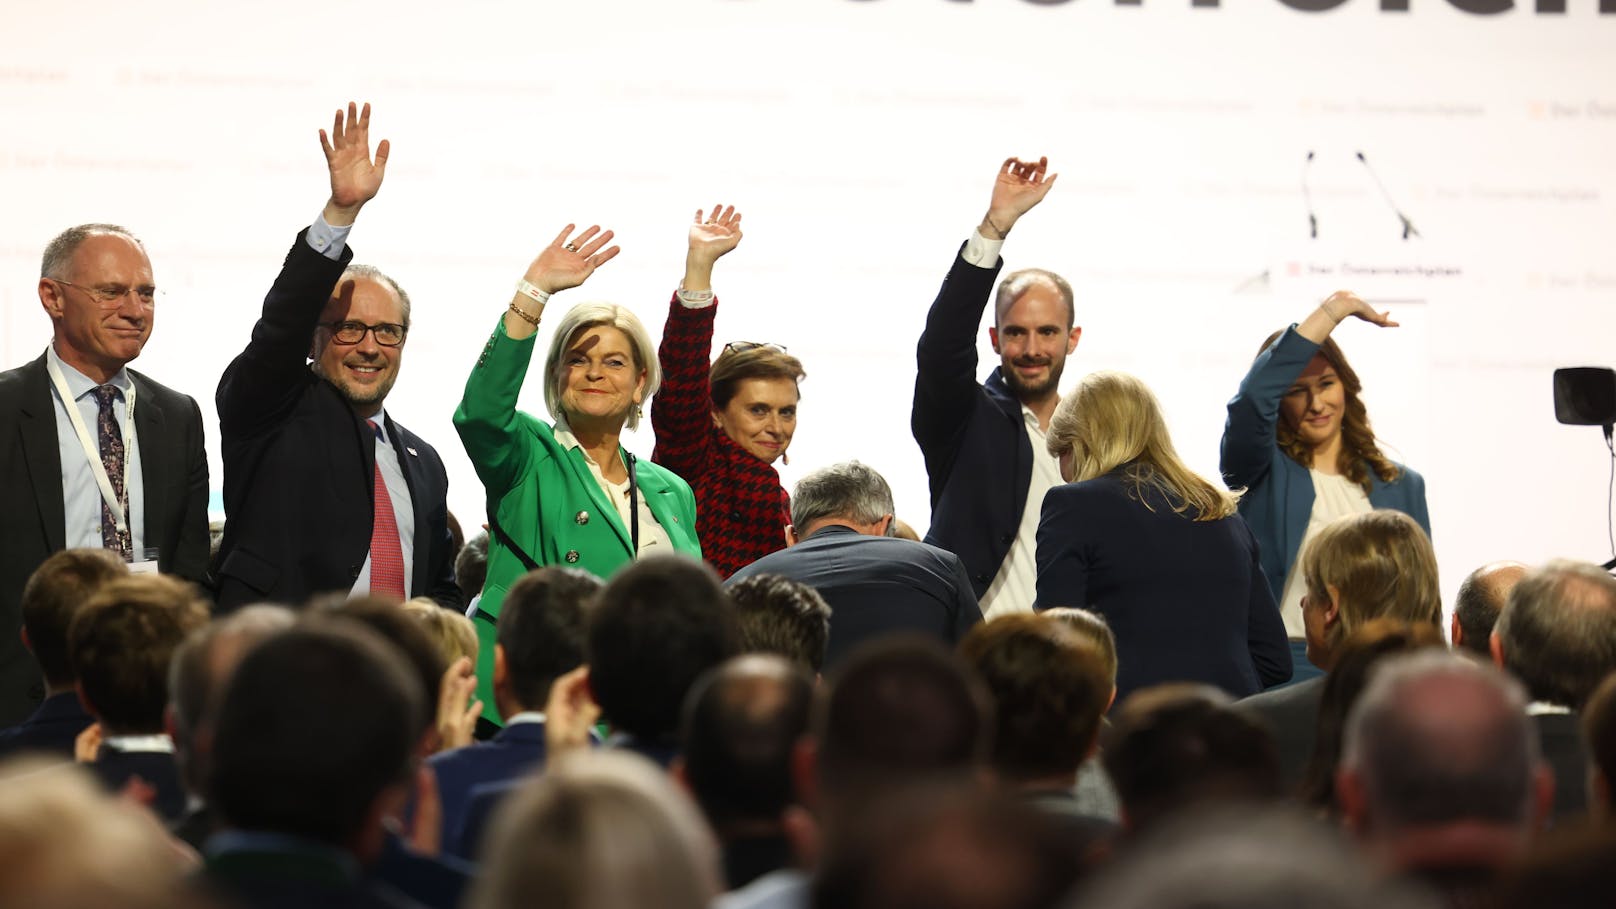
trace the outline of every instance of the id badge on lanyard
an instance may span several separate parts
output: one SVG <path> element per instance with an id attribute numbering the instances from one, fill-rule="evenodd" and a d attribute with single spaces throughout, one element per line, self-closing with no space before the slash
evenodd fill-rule
<path id="1" fill-rule="evenodd" d="M 104 502 L 120 533 L 129 533 L 128 514 L 116 494 L 99 452 L 99 445 L 86 426 L 75 400 L 60 369 L 52 357 L 47 357 L 46 362 L 50 378 L 61 400 Z M 123 465 L 125 491 L 129 488 L 132 455 L 136 441 L 134 426 L 136 390 L 132 381 L 126 395 L 126 412 L 121 434 L 125 453 Z M 135 561 L 131 570 L 145 569 L 144 559 Z M 154 561 L 147 570 L 156 570 Z M 142 553 L 131 553 L 136 557 Z"/>

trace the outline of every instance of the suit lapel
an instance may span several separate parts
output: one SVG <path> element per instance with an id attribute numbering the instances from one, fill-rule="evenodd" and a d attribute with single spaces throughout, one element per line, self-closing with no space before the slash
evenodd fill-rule
<path id="1" fill-rule="evenodd" d="M 47 375 L 44 354 L 30 366 L 21 406 L 18 427 L 30 481 L 49 549 L 54 552 L 65 548 L 65 511 L 62 486 L 62 468 L 59 452 L 53 395 Z"/>
<path id="2" fill-rule="evenodd" d="M 410 568 L 412 579 L 411 590 L 417 595 L 426 596 L 431 587 L 430 578 L 426 575 L 433 547 L 431 524 L 428 514 L 428 497 L 422 492 L 431 485 L 430 478 L 413 441 L 407 442 L 398 424 L 388 415 L 385 420 L 387 436 L 393 447 L 401 467 L 411 499 L 411 509 L 414 515 L 412 562 Z M 374 470 L 374 454 L 372 446 L 372 470 Z"/>
<path id="3" fill-rule="evenodd" d="M 150 392 L 150 384 L 131 370 L 130 377 L 136 388 L 135 425 L 140 461 L 144 502 L 144 525 L 143 538 L 146 546 L 163 549 L 166 542 L 161 533 L 163 512 L 164 492 L 168 487 L 170 465 L 166 457 L 168 439 L 165 433 L 166 418 L 157 401 Z M 172 553 L 160 550 L 160 560 L 169 565 Z"/>
<path id="4" fill-rule="evenodd" d="M 581 446 L 568 450 L 568 462 L 574 474 L 575 482 L 586 490 L 600 518 L 605 519 L 632 556 L 633 550 L 629 532 L 624 526 L 619 512 L 615 504 L 609 500 L 588 463 L 584 452 Z"/>

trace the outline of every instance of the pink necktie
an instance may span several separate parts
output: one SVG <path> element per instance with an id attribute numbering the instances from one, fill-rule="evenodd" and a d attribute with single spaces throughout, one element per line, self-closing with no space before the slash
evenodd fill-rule
<path id="1" fill-rule="evenodd" d="M 379 464 L 379 453 L 373 475 L 373 525 L 370 549 L 371 563 L 369 584 L 371 593 L 394 596 L 402 600 L 405 594 L 403 561 L 396 521 L 390 497 Z M 366 420 L 381 445 L 381 431 L 375 422 Z"/>

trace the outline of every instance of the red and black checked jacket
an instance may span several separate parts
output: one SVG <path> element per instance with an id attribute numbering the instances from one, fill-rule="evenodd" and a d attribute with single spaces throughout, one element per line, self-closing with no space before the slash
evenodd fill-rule
<path id="1" fill-rule="evenodd" d="M 709 360 L 717 302 L 699 309 L 683 306 L 674 294 L 658 354 L 664 374 L 662 386 L 651 403 L 651 419 L 656 439 L 652 460 L 676 473 L 693 488 L 697 505 L 697 527 L 704 557 L 724 579 L 765 555 L 785 548 L 784 528 L 789 522 L 789 498 L 774 467 L 746 451 L 712 424 L 709 379 Z"/>

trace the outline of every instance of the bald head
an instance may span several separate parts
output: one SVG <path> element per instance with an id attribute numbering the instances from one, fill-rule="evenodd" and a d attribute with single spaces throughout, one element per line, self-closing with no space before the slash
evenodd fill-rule
<path id="1" fill-rule="evenodd" d="M 1536 731 L 1526 711 L 1526 694 L 1518 683 L 1491 666 L 1444 651 L 1426 651 L 1388 658 L 1375 673 L 1347 721 L 1338 789 L 1347 818 L 1361 831 L 1392 832 L 1471 821 L 1523 828 L 1539 819 L 1538 782 L 1543 773 Z"/>
<path id="2" fill-rule="evenodd" d="M 1488 639 L 1512 590 L 1529 569 L 1526 564 L 1514 561 L 1496 561 L 1480 567 L 1465 578 L 1459 589 L 1454 607 L 1453 645 L 1486 656 L 1489 651 Z"/>
<path id="3" fill-rule="evenodd" d="M 784 810 L 795 801 L 790 772 L 793 748 L 807 730 L 814 683 L 802 668 L 776 655 L 749 654 L 728 660 L 695 684 L 686 703 L 682 731 L 684 775 L 691 791 L 722 838 L 729 826 L 746 821 L 777 821 Z"/>
<path id="4" fill-rule="evenodd" d="M 1533 700 L 1579 709 L 1606 675 L 1616 670 L 1616 580 L 1596 565 L 1571 561 L 1554 561 L 1527 573 L 1514 587 L 1496 624 L 1494 654 L 1498 662 L 1525 684 Z"/>

